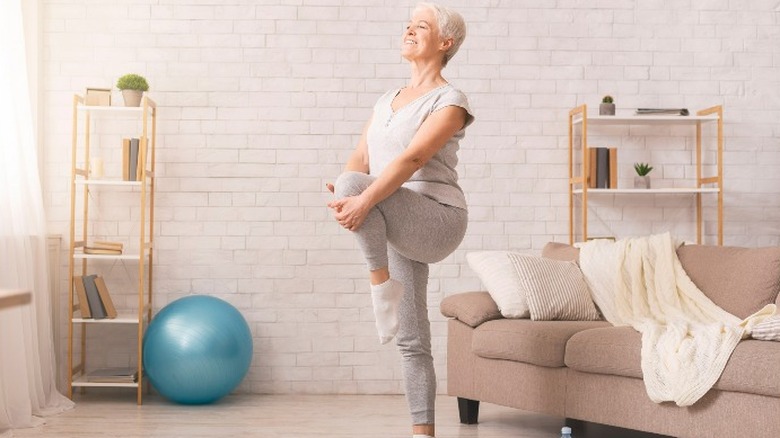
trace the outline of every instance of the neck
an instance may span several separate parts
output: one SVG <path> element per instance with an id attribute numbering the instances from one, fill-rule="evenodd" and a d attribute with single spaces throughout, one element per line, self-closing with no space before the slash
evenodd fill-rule
<path id="1" fill-rule="evenodd" d="M 411 63 L 411 76 L 408 82 L 408 88 L 437 87 L 445 85 L 447 82 L 441 74 L 442 68 L 440 64 L 435 65 L 432 63 Z"/>

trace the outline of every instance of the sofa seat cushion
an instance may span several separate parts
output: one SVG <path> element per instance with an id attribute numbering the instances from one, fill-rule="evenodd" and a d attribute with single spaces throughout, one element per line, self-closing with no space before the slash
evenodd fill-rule
<path id="1" fill-rule="evenodd" d="M 637 378 L 642 378 L 641 361 L 641 334 L 630 327 L 604 327 L 575 333 L 566 344 L 565 365 L 572 369 L 583 372 Z M 757 394 L 780 397 L 780 373 L 777 366 L 780 361 L 780 343 L 771 341 L 745 340 L 738 344 L 720 378 L 713 387 L 718 390 Z"/>
<path id="2" fill-rule="evenodd" d="M 610 324 L 603 321 L 534 321 L 523 319 L 499 319 L 486 322 L 482 324 L 474 330 L 472 342 L 472 350 L 474 354 L 485 358 L 509 360 L 547 367 L 563 367 L 566 342 L 575 334 L 584 330 L 606 326 Z"/>
<path id="3" fill-rule="evenodd" d="M 611 326 L 591 330 L 590 333 L 577 333 L 573 335 L 566 346 L 565 365 L 578 371 L 601 374 L 638 378 L 642 378 L 641 363 L 641 334 L 631 327 L 615 327 Z"/>

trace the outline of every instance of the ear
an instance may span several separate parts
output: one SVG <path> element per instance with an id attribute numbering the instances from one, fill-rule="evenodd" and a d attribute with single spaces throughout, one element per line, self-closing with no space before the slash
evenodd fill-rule
<path id="1" fill-rule="evenodd" d="M 454 43 L 454 42 L 453 38 L 442 39 L 440 45 L 440 49 L 445 52 L 451 48 Z"/>

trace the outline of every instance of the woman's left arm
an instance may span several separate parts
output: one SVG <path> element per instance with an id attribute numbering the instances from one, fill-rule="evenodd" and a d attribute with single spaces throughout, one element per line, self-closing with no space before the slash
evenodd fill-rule
<path id="1" fill-rule="evenodd" d="M 404 152 L 391 162 L 371 185 L 359 195 L 333 201 L 328 205 L 336 211 L 335 218 L 347 229 L 356 230 L 362 223 L 371 208 L 392 194 L 418 170 L 424 166 L 458 131 L 462 129 L 466 121 L 466 110 L 458 106 L 447 106 L 432 113 L 423 123 Z"/>

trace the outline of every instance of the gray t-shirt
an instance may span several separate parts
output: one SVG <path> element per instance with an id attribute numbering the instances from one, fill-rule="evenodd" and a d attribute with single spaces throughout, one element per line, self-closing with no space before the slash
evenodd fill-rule
<path id="1" fill-rule="evenodd" d="M 467 209 L 465 197 L 458 183 L 458 175 L 456 169 L 458 159 L 459 141 L 465 136 L 465 128 L 473 122 L 474 118 L 469 107 L 466 96 L 450 84 L 446 84 L 431 91 L 400 108 L 394 112 L 391 105 L 394 98 L 399 93 L 400 89 L 391 90 L 381 96 L 375 105 L 372 122 L 367 133 L 367 138 L 370 174 L 378 175 L 401 153 L 405 150 L 420 127 L 431 113 L 448 106 L 456 106 L 464 108 L 467 113 L 465 124 L 421 169 L 417 170 L 403 186 L 435 200 L 440 203 Z"/>

